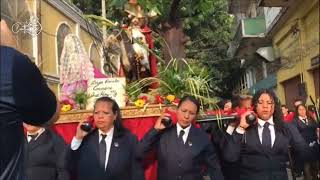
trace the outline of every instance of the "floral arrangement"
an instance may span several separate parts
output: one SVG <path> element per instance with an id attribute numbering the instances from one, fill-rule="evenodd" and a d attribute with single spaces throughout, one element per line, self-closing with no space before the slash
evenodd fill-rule
<path id="1" fill-rule="evenodd" d="M 209 77 L 209 71 L 205 67 L 201 66 L 194 61 L 187 61 L 183 59 L 179 60 L 173 59 L 165 66 L 160 68 L 159 77 L 153 77 L 145 78 L 127 85 L 126 90 L 128 97 L 128 105 L 134 105 L 141 108 L 146 106 L 149 104 L 155 104 L 176 105 L 179 103 L 179 99 L 185 95 L 192 95 L 196 97 L 200 100 L 202 106 L 210 104 L 214 105 L 218 99 L 210 97 L 210 90 L 209 81 L 211 80 Z M 148 89 L 149 86 L 155 83 L 159 84 L 159 87 L 156 89 Z"/>
<path id="2" fill-rule="evenodd" d="M 142 108 L 149 104 L 158 104 L 163 105 L 161 104 L 168 105 L 175 105 L 177 106 L 180 100 L 179 98 L 175 96 L 170 94 L 166 96 L 162 96 L 159 94 L 152 95 L 152 94 L 141 93 L 133 103 L 136 106 Z"/>
<path id="3" fill-rule="evenodd" d="M 61 111 L 64 112 L 66 112 L 72 110 L 72 109 L 76 109 L 76 105 L 75 101 L 71 98 L 67 96 L 62 96 L 60 100 L 61 107 Z"/>
<path id="4" fill-rule="evenodd" d="M 90 98 L 86 92 L 87 91 L 82 90 L 78 90 L 73 94 L 69 95 L 65 95 L 61 97 L 60 101 L 61 107 L 61 111 L 64 112 L 70 111 L 73 110 L 85 109 L 85 107 L 89 98 Z"/>

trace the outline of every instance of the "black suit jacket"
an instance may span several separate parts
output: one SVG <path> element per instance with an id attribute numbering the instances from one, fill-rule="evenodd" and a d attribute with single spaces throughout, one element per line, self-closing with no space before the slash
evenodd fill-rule
<path id="1" fill-rule="evenodd" d="M 24 148 L 24 133 L 22 123 L 23 121 L 34 125 L 41 125 L 50 119 L 56 110 L 56 98 L 53 92 L 48 87 L 38 68 L 27 56 L 12 48 L 4 46 L 0 46 L 0 127 L 0 179 L 19 180 L 24 180 L 26 176 L 23 171 Z"/>
<path id="2" fill-rule="evenodd" d="M 239 167 L 238 162 L 232 163 L 225 161 L 222 157 L 222 152 L 224 151 L 223 146 L 224 142 L 226 138 L 223 136 L 227 136 L 226 131 L 228 126 L 228 122 L 223 122 L 222 127 L 222 128 L 219 127 L 217 122 L 211 122 L 209 123 L 202 123 L 200 124 L 202 129 L 206 132 L 211 135 L 211 141 L 216 150 L 217 153 L 221 163 L 221 167 L 223 175 L 225 179 L 226 180 L 234 180 L 238 178 L 239 178 Z"/>
<path id="3" fill-rule="evenodd" d="M 27 180 L 69 180 L 69 174 L 66 167 L 66 153 L 67 147 L 63 139 L 58 135 L 51 130 L 46 129 L 36 140 L 29 143 L 25 139 L 26 151 L 27 151 L 26 156 L 26 170 Z"/>
<path id="4" fill-rule="evenodd" d="M 212 144 L 211 144 L 207 135 L 200 129 L 191 126 L 186 142 L 183 148 L 179 151 L 177 134 L 176 125 L 171 128 L 167 129 L 160 133 L 156 130 L 152 129 L 147 133 L 139 144 L 138 153 L 141 158 L 148 152 L 156 146 L 158 162 L 158 180 L 175 180 L 179 179 L 188 180 L 203 180 L 203 175 L 201 172 L 203 166 L 201 165 L 206 165 L 208 171 L 212 180 L 223 180 L 223 175 L 222 175 L 217 155 Z"/>
<path id="5" fill-rule="evenodd" d="M 308 124 L 303 123 L 298 117 L 295 117 L 293 121 L 293 123 L 297 128 L 301 134 L 304 139 L 305 139 L 307 143 L 310 143 L 314 141 L 317 141 L 316 128 L 317 130 L 318 124 L 313 120 L 308 119 Z"/>
<path id="6" fill-rule="evenodd" d="M 240 162 L 240 175 L 239 179 L 244 180 L 271 180 L 287 180 L 288 178 L 286 170 L 286 163 L 288 160 L 288 147 L 290 146 L 300 154 L 306 157 L 312 155 L 311 150 L 306 143 L 298 131 L 297 128 L 290 124 L 284 124 L 283 132 L 276 131 L 275 134 L 276 138 L 272 148 L 271 149 L 267 149 L 262 146 L 259 138 L 258 133 L 257 125 L 247 128 L 245 135 L 240 134 L 235 131 L 231 136 L 224 136 L 228 138 L 226 139 L 224 146 L 223 157 L 230 162 Z"/>
<path id="7" fill-rule="evenodd" d="M 136 158 L 135 149 L 138 141 L 136 137 L 127 130 L 121 133 L 114 129 L 114 132 L 109 155 L 108 162 L 106 170 L 100 165 L 99 160 L 99 137 L 98 130 L 96 129 L 85 137 L 84 138 L 79 148 L 74 151 L 69 148 L 69 158 L 70 166 L 76 175 L 78 180 L 144 180 L 144 172 L 140 163 Z"/>

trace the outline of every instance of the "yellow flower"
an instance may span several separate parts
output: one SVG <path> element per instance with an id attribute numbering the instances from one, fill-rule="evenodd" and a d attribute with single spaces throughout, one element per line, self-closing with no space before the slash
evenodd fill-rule
<path id="1" fill-rule="evenodd" d="M 61 109 L 62 112 L 66 112 L 71 110 L 72 106 L 69 104 L 65 105 L 63 105 Z"/>
<path id="2" fill-rule="evenodd" d="M 168 101 L 173 102 L 175 100 L 175 96 L 173 95 L 167 95 L 166 98 Z"/>
<path id="3" fill-rule="evenodd" d="M 138 107 L 144 107 L 145 103 L 145 100 L 141 99 L 139 99 L 135 101 L 134 104 Z"/>

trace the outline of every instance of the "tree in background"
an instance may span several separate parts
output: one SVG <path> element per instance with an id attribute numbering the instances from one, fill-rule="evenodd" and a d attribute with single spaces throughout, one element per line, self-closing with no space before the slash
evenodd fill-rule
<path id="1" fill-rule="evenodd" d="M 196 60 L 204 66 L 207 66 L 210 71 L 212 79 L 210 83 L 212 95 L 231 98 L 231 91 L 236 83 L 239 79 L 240 67 L 239 63 L 234 60 L 227 57 L 228 42 L 231 40 L 231 27 L 233 19 L 228 13 L 228 4 L 227 0 L 173 0 L 137 0 L 140 5 L 147 11 L 153 11 L 158 13 L 158 18 L 149 20 L 149 25 L 159 36 L 165 40 L 165 44 L 161 41 L 157 41 L 158 49 L 161 49 L 163 59 L 168 62 L 173 58 L 182 58 Z M 120 23 L 125 15 L 123 8 L 127 0 L 107 0 L 107 18 Z M 101 15 L 101 3 L 96 1 L 82 0 L 73 0 L 71 1 L 87 14 L 92 14 Z"/>

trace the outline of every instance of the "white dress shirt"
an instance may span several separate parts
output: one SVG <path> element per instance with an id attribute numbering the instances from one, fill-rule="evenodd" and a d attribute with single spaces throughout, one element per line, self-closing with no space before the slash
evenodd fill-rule
<path id="1" fill-rule="evenodd" d="M 183 130 L 185 132 L 183 136 L 182 137 L 184 143 L 186 142 L 191 126 L 191 124 L 187 127 L 183 129 L 179 124 L 178 122 L 176 126 L 177 126 L 177 135 L 179 138 L 180 131 Z"/>
<path id="2" fill-rule="evenodd" d="M 45 131 L 45 128 L 40 128 L 36 133 L 30 134 L 27 130 L 27 141 L 30 142 L 31 138 L 30 136 L 36 134 L 37 134 L 36 138 L 34 139 L 37 140 L 40 135 Z"/>
<path id="3" fill-rule="evenodd" d="M 308 121 L 307 117 L 304 118 L 300 116 L 298 116 L 299 120 L 300 120 L 306 125 L 308 125 Z"/>
<path id="4" fill-rule="evenodd" d="M 98 130 L 99 134 L 99 142 L 98 140 L 99 144 L 102 138 L 101 134 L 105 134 L 107 135 L 105 139 L 106 145 L 106 152 L 105 169 L 106 169 L 108 162 L 110 151 L 112 140 L 113 139 L 114 127 L 113 127 L 106 133 L 102 132 L 100 129 Z M 74 137 L 73 138 L 71 144 L 71 149 L 73 150 L 77 150 L 80 146 L 82 142 L 82 139 L 80 140 Z"/>
<path id="5" fill-rule="evenodd" d="M 269 125 L 269 129 L 271 134 L 271 145 L 273 146 L 275 139 L 275 131 L 273 117 L 271 117 L 268 121 L 264 121 L 264 120 L 258 118 L 258 132 L 260 143 L 262 143 L 262 137 L 263 127 L 266 122 L 267 122 L 271 125 Z M 234 131 L 235 127 L 229 125 L 226 131 L 228 134 L 232 135 L 232 134 Z M 239 128 L 236 128 L 236 132 L 240 134 L 244 134 L 245 132 L 245 130 L 241 128 L 237 127 Z"/>
<path id="6" fill-rule="evenodd" d="M 230 125 L 229 124 L 226 130 L 226 132 L 230 135 L 232 135 L 235 129 L 236 128 Z"/>
<path id="7" fill-rule="evenodd" d="M 269 128 L 271 136 L 271 146 L 273 146 L 275 139 L 275 131 L 273 118 L 272 116 L 269 120 L 265 121 L 258 118 L 258 133 L 260 141 L 261 144 L 262 142 L 262 136 L 263 128 L 265 127 L 263 127 L 266 122 L 270 123 L 269 124 L 268 128 Z"/>

